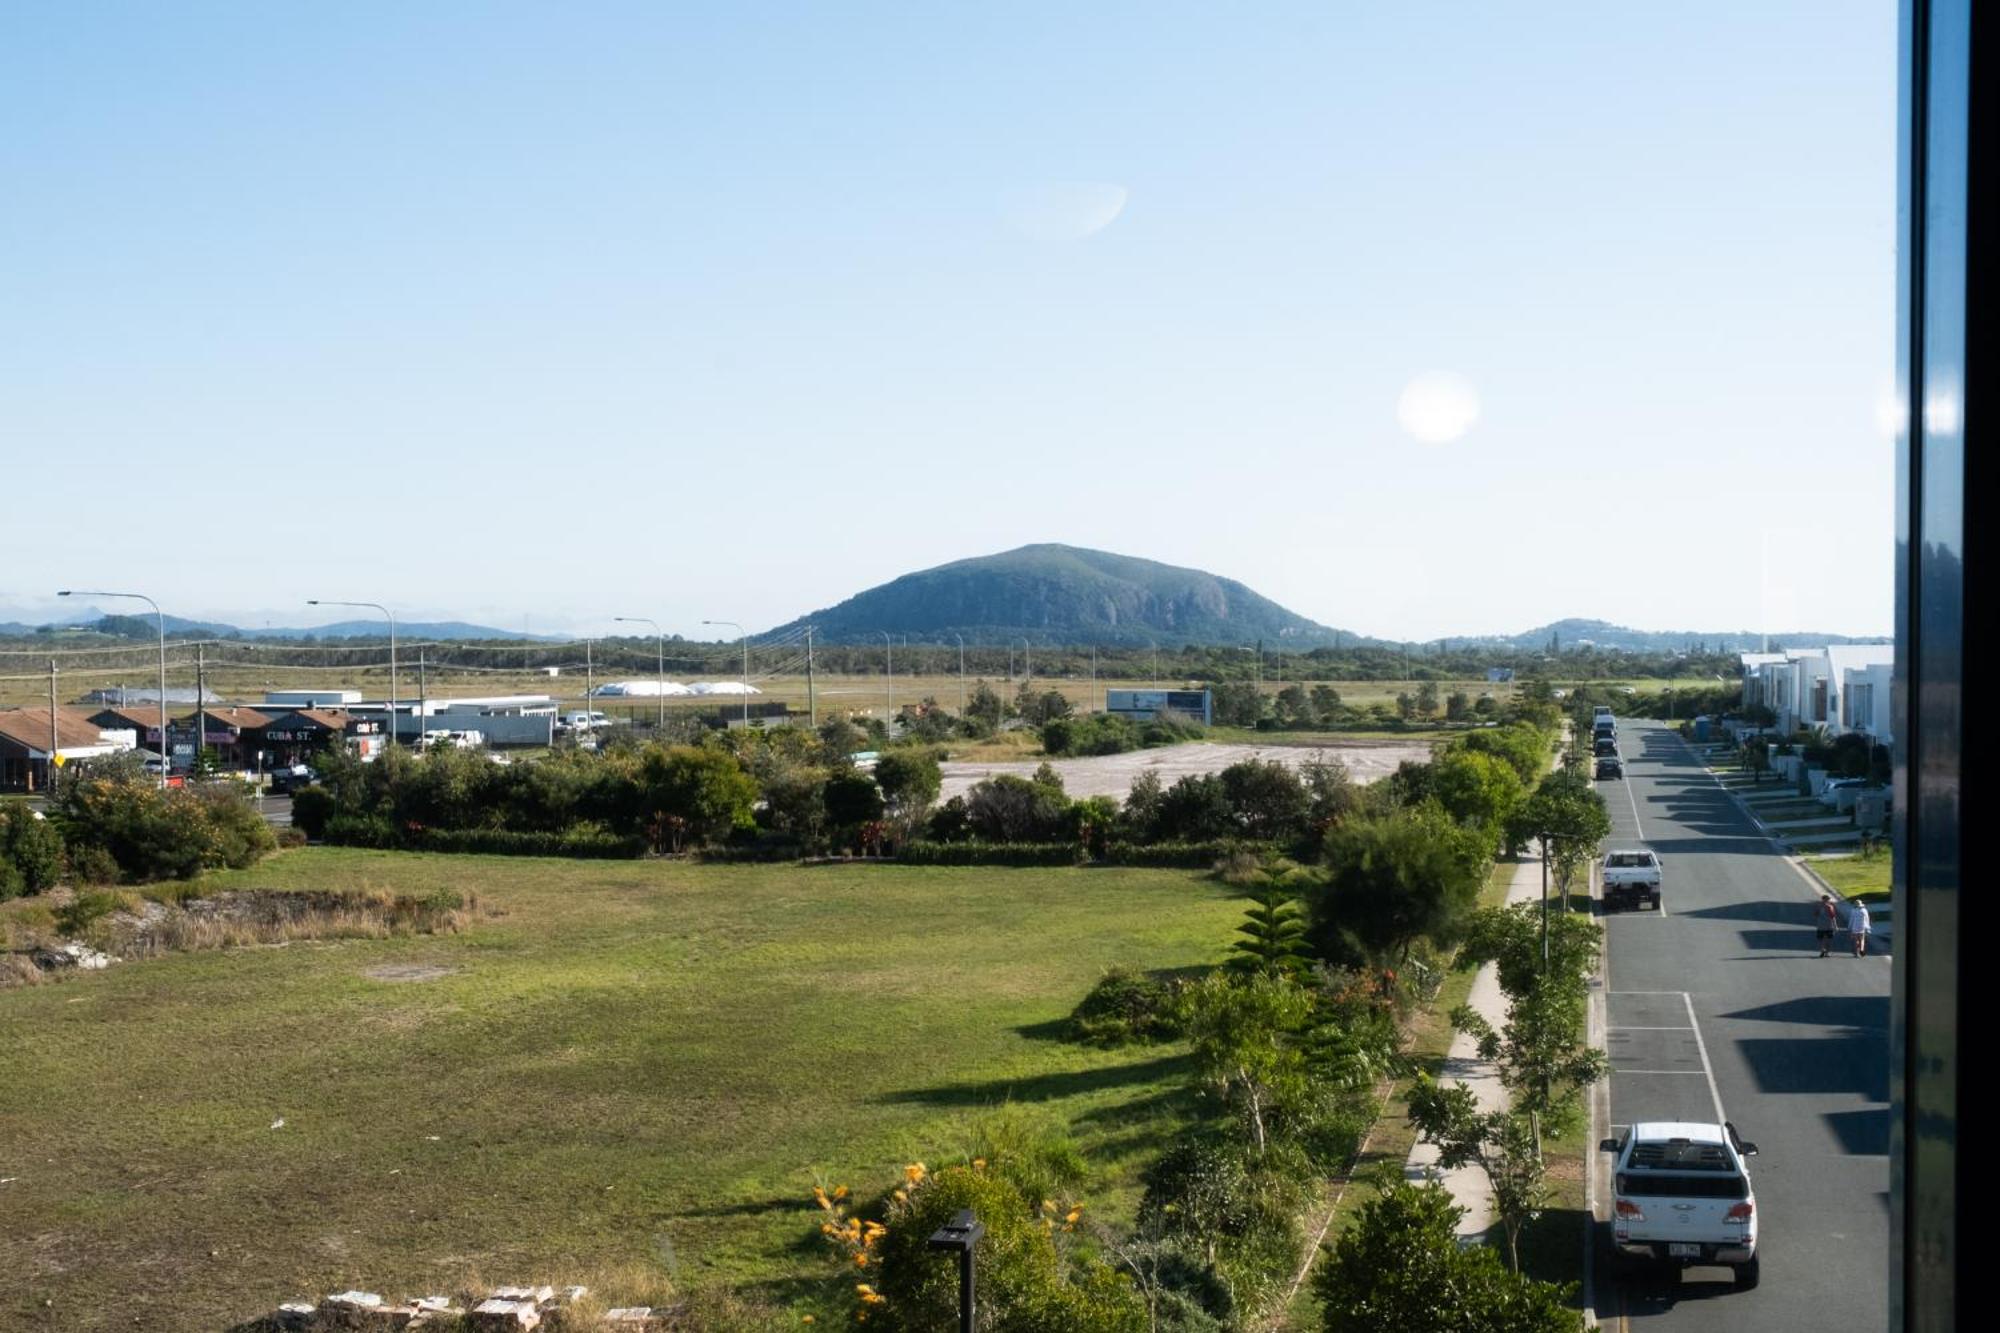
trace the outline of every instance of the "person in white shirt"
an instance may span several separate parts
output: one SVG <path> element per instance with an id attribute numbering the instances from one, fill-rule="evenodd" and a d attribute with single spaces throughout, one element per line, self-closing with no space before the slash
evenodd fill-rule
<path id="1" fill-rule="evenodd" d="M 1854 956 L 1859 957 L 1865 956 L 1871 925 L 1869 914 L 1865 903 L 1856 901 L 1850 905 L 1847 924 L 1852 942 Z"/>

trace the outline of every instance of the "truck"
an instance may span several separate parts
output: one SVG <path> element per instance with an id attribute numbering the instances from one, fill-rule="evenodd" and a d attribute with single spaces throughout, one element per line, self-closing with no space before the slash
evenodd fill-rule
<path id="1" fill-rule="evenodd" d="M 1716 1265 L 1732 1268 L 1738 1287 L 1753 1288 L 1759 1283 L 1758 1228 L 1755 1195 L 1746 1160 L 1757 1154 L 1756 1144 L 1743 1141 L 1733 1123 L 1658 1121 L 1632 1124 L 1624 1135 L 1601 1140 L 1600 1149 L 1614 1155 L 1612 1237 L 1614 1264 L 1626 1270 L 1641 1265 L 1684 1267 Z"/>
<path id="2" fill-rule="evenodd" d="M 1657 910 L 1661 905 L 1663 875 L 1660 860 L 1652 850 L 1640 848 L 1609 851 L 1605 856 L 1601 876 L 1602 898 L 1606 909 L 1647 906 Z"/>

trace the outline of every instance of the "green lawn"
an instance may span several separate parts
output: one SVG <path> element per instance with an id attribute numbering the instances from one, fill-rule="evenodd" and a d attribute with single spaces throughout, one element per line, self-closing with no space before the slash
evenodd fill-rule
<path id="1" fill-rule="evenodd" d="M 1887 851 L 1881 851 L 1871 856 L 1822 857 L 1810 856 L 1803 858 L 1814 871 L 1844 897 L 1866 894 L 1873 898 L 1887 898 L 1890 888 L 1892 861 Z"/>
<path id="2" fill-rule="evenodd" d="M 461 887 L 495 913 L 464 934 L 184 954 L 0 995 L 0 1178 L 0 1327 L 209 1329 L 291 1298 L 357 1285 L 393 1296 L 484 1280 L 589 1281 L 582 1274 L 637 1267 L 745 1283 L 783 1301 L 793 1280 L 821 1271 L 807 1195 L 817 1178 L 879 1188 L 904 1160 L 949 1161 L 983 1109 L 1009 1102 L 1050 1106 L 1071 1122 L 1098 1171 L 1089 1198 L 1112 1216 L 1131 1209 L 1137 1167 L 1175 1131 L 1184 1067 L 1175 1048 L 1098 1052 L 1051 1040 L 1047 1033 L 1108 965 L 1189 966 L 1220 958 L 1243 907 L 1228 889 L 1190 872 L 689 865 L 430 856 L 309 848 L 209 881 L 214 887 Z M 433 980 L 382 980 L 369 974 L 392 964 L 447 969 Z"/>

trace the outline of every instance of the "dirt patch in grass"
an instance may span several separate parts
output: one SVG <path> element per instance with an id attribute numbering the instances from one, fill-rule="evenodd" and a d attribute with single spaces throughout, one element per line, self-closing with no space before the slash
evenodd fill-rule
<path id="1" fill-rule="evenodd" d="M 414 983 L 438 980 L 455 973 L 458 969 L 447 966 L 420 964 L 389 964 L 365 969 L 362 974 L 374 980 L 395 983 Z"/>

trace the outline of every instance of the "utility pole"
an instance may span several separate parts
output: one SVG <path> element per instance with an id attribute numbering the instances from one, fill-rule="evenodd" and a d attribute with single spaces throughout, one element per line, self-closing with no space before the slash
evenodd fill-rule
<path id="1" fill-rule="evenodd" d="M 418 706 L 419 728 L 419 750 L 423 750 L 427 742 L 427 652 L 420 649 L 419 668 L 419 695 Z"/>
<path id="2" fill-rule="evenodd" d="M 1097 648 L 1094 643 L 1091 648 L 1091 670 L 1090 707 L 1092 712 L 1097 712 Z"/>
<path id="3" fill-rule="evenodd" d="M 812 628 L 806 627 L 806 682 L 808 702 L 809 726 L 816 731 L 817 727 L 815 690 L 814 685 L 814 666 Z"/>
<path id="4" fill-rule="evenodd" d="M 586 725 L 591 724 L 592 720 L 589 715 L 594 694 L 594 666 L 592 658 L 592 642 L 587 637 L 584 643 L 586 654 L 586 689 L 584 714 Z M 592 724 L 589 728 L 594 732 L 595 728 Z"/>
<path id="5" fill-rule="evenodd" d="M 191 773 L 198 772 L 204 750 L 206 725 L 205 698 L 205 645 L 197 642 L 197 679 L 194 746 L 192 756 Z"/>
<path id="6" fill-rule="evenodd" d="M 960 713 L 962 717 L 965 712 L 967 701 L 964 644 L 962 635 L 956 635 L 958 651 L 958 663 L 960 683 L 961 705 Z"/>
<path id="7" fill-rule="evenodd" d="M 59 746 L 57 691 L 57 662 L 52 657 L 49 662 L 49 716 L 50 738 L 47 787 L 49 795 L 53 796 L 56 787 L 57 757 Z"/>
<path id="8" fill-rule="evenodd" d="M 885 725 L 894 718 L 893 699 L 893 644 L 890 634 L 885 631 L 881 631 L 885 641 Z"/>

